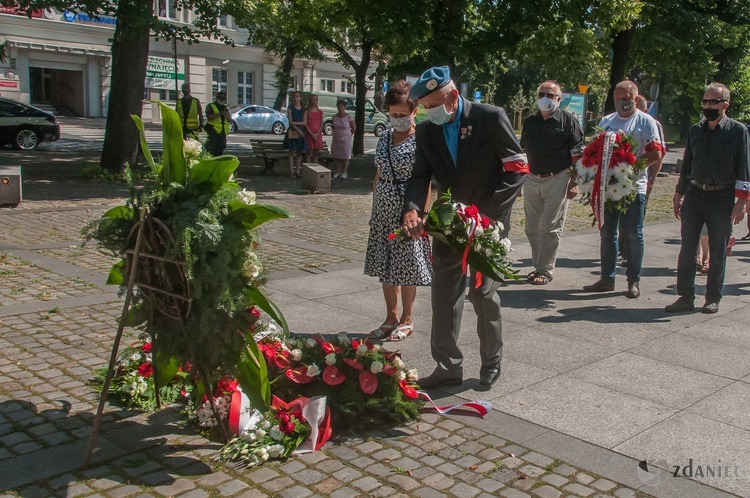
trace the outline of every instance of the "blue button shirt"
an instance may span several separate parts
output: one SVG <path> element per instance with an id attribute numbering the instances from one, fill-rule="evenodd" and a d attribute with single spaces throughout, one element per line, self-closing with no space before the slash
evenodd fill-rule
<path id="1" fill-rule="evenodd" d="M 456 117 L 454 121 L 443 125 L 443 129 L 445 140 L 455 167 L 457 163 L 458 140 L 460 125 L 460 118 L 462 113 L 463 103 L 463 99 L 460 95 L 458 98 L 458 107 Z"/>

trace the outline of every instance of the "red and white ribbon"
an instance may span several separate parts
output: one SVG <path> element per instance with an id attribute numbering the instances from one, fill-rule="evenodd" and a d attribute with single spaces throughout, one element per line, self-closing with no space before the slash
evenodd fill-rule
<path id="1" fill-rule="evenodd" d="M 248 398 L 239 387 L 232 395 L 229 414 L 229 424 L 230 430 L 238 436 L 241 436 L 246 429 L 255 427 L 263 418 L 262 414 L 253 407 Z"/>
<path id="2" fill-rule="evenodd" d="M 489 402 L 480 400 L 478 401 L 472 401 L 446 406 L 440 406 L 436 405 L 429 395 L 423 391 L 417 391 L 420 397 L 428 401 L 437 412 L 441 414 L 446 414 L 454 410 L 467 408 L 476 411 L 482 418 L 493 409 L 493 405 Z"/>
<path id="3" fill-rule="evenodd" d="M 595 217 L 598 225 L 598 229 L 601 229 L 604 219 L 604 212 L 606 200 L 606 186 L 609 178 L 608 171 L 610 163 L 616 144 L 616 133 L 612 132 L 606 132 L 602 142 L 601 155 L 599 159 L 600 166 L 597 170 L 591 198 Z"/>

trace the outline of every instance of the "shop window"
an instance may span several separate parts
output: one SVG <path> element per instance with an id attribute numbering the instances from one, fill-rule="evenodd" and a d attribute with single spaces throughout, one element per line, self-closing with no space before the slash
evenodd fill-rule
<path id="1" fill-rule="evenodd" d="M 175 90 L 160 89 L 159 92 L 159 100 L 162 101 L 177 101 L 178 99 L 178 92 Z"/>
<path id="2" fill-rule="evenodd" d="M 340 84 L 340 93 L 353 94 L 353 84 L 349 81 L 341 81 Z"/>
<path id="3" fill-rule="evenodd" d="M 219 91 L 227 92 L 228 88 L 227 82 L 228 80 L 228 71 L 225 69 L 221 69 L 214 68 L 212 71 L 212 100 L 214 100 L 216 95 Z"/>
<path id="4" fill-rule="evenodd" d="M 335 90 L 335 84 L 334 80 L 325 79 L 321 79 L 321 86 L 320 91 L 328 92 L 333 93 Z"/>
<path id="5" fill-rule="evenodd" d="M 238 71 L 237 96 L 237 105 L 249 105 L 253 103 L 253 72 Z"/>

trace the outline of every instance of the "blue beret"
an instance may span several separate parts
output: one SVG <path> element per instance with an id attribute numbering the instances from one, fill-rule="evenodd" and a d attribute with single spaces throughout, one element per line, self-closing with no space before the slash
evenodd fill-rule
<path id="1" fill-rule="evenodd" d="M 434 91 L 443 87 L 451 81 L 450 70 L 448 66 L 442 66 L 440 67 L 433 67 L 424 72 L 412 86 L 409 93 L 409 98 L 414 98 L 421 99 Z"/>

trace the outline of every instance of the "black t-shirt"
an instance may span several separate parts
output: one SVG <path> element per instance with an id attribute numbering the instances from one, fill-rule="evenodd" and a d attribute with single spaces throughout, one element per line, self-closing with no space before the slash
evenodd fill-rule
<path id="1" fill-rule="evenodd" d="M 528 117 L 524 123 L 520 142 L 527 155 L 530 172 L 534 174 L 557 173 L 570 167 L 572 163 L 572 156 L 571 151 L 579 147 L 583 141 L 583 132 L 578 122 L 572 114 L 559 108 L 545 121 L 540 110 Z"/>

